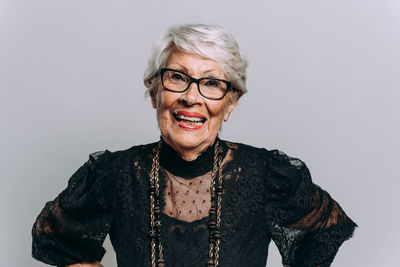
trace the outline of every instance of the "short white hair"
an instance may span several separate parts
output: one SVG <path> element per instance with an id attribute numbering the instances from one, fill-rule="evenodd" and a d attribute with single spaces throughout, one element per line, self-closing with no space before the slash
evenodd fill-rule
<path id="1" fill-rule="evenodd" d="M 181 24 L 170 27 L 161 37 L 154 47 L 144 75 L 144 83 L 147 88 L 147 94 L 155 90 L 160 83 L 155 81 L 161 68 L 165 67 L 169 56 L 174 49 L 187 53 L 199 55 L 216 61 L 223 71 L 226 78 L 232 82 L 236 96 L 239 97 L 247 92 L 246 83 L 246 70 L 248 63 L 246 59 L 241 52 L 238 44 L 234 37 L 221 27 L 216 25 L 194 24 Z"/>

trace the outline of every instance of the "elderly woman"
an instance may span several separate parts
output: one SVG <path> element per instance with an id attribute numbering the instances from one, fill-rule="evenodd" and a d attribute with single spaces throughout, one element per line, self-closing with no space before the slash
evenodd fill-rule
<path id="1" fill-rule="evenodd" d="M 151 144 L 135 146 L 123 151 L 95 153 L 90 155 L 89 159 L 70 179 L 67 188 L 54 200 L 46 204 L 33 227 L 33 256 L 46 263 L 61 266 L 98 266 L 105 252 L 102 246 L 105 236 L 109 234 L 116 254 L 119 267 L 142 266 L 266 266 L 270 239 L 276 243 L 282 256 L 283 266 L 329 266 L 343 241 L 351 236 L 356 225 L 324 190 L 312 183 L 309 171 L 303 162 L 276 150 L 268 150 L 222 140 L 217 136 L 222 123 L 228 120 L 239 99 L 246 91 L 246 62 L 234 38 L 220 27 L 208 25 L 179 25 L 168 30 L 155 48 L 143 78 L 156 113 L 162 140 Z"/>

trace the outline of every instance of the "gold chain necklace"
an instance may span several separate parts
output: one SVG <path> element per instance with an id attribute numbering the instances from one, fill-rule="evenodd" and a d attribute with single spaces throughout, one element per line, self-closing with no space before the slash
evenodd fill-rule
<path id="1" fill-rule="evenodd" d="M 222 182 L 222 165 L 221 167 L 222 158 L 221 154 L 222 150 L 219 146 L 218 140 L 214 149 L 214 158 L 210 189 L 211 195 L 211 207 L 209 213 L 210 218 L 209 229 L 209 247 L 208 260 L 206 264 L 207 267 L 217 267 L 219 263 L 219 254 L 221 238 L 221 231 L 220 233 L 221 223 L 222 191 L 223 191 Z M 161 229 L 162 225 L 161 218 L 159 178 L 159 172 L 160 166 L 159 162 L 160 156 L 160 152 L 162 145 L 162 141 L 159 141 L 157 145 L 153 150 L 153 158 L 152 167 L 150 175 L 150 229 L 149 233 L 151 240 L 151 267 L 164 267 L 165 265 L 161 236 Z M 215 187 L 217 175 L 218 177 L 218 183 L 217 187 Z M 158 257 L 157 254 L 157 244 L 158 246 Z"/>

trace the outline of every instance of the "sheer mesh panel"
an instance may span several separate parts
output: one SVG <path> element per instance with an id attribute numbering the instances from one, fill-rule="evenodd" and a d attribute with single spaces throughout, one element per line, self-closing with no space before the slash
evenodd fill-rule
<path id="1" fill-rule="evenodd" d="M 185 222 L 192 222 L 208 216 L 211 205 L 211 193 L 210 195 L 211 177 L 212 173 L 211 171 L 193 178 L 188 179 L 184 177 L 180 177 L 172 174 L 165 169 L 161 167 L 161 172 L 165 180 L 164 200 L 163 213 L 169 216 Z M 224 169 L 228 162 L 230 162 L 233 158 L 233 151 L 229 149 L 222 162 L 222 168 Z M 229 179 L 232 177 L 228 176 L 224 179 Z"/>

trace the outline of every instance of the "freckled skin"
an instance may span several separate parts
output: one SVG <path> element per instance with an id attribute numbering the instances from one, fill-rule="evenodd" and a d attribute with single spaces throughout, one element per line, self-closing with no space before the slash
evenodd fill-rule
<path id="1" fill-rule="evenodd" d="M 205 150 L 212 144 L 216 137 L 223 121 L 227 121 L 231 112 L 233 111 L 238 99 L 232 100 L 229 92 L 222 100 L 210 100 L 201 96 L 195 83 L 193 83 L 187 91 L 182 93 L 171 92 L 163 89 L 161 84 L 157 90 L 151 93 L 152 104 L 156 111 L 158 123 L 162 136 L 166 142 L 178 152 L 184 160 L 195 160 L 199 154 Z M 171 54 L 167 61 L 166 67 L 182 71 L 195 78 L 210 77 L 224 79 L 224 73 L 216 61 L 202 57 L 198 55 L 190 54 L 175 50 Z M 207 120 L 200 129 L 193 130 L 180 127 L 173 116 L 174 111 L 180 111 L 197 112 L 203 115 Z"/>

